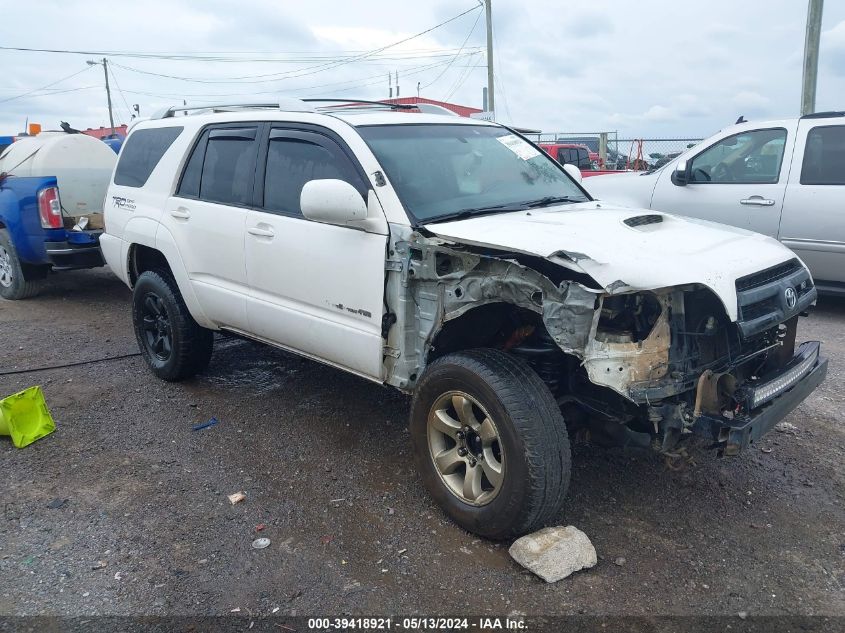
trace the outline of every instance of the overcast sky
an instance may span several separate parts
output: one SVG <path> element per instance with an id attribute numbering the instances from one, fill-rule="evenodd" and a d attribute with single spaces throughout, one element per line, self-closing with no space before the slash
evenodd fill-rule
<path id="1" fill-rule="evenodd" d="M 402 96 L 420 95 L 478 107 L 486 80 L 484 19 L 480 8 L 411 41 L 365 57 L 364 53 L 410 37 L 474 7 L 476 0 L 389 1 L 385 0 L 152 0 L 102 3 L 91 0 L 0 0 L 0 46 L 94 51 L 217 54 L 228 61 L 188 61 L 111 56 L 116 123 L 128 121 L 130 104 L 139 103 L 143 115 L 170 104 L 266 99 L 284 95 L 383 98 L 388 96 L 387 72 L 398 70 Z M 750 120 L 798 116 L 806 0 L 710 0 L 705 3 L 647 0 L 628 2 L 605 0 L 493 0 L 494 15 L 497 118 L 503 122 L 550 131 L 619 131 L 623 137 L 707 136 L 744 114 Z M 51 130 L 61 119 L 82 128 L 108 124 L 102 67 L 85 65 L 92 55 L 0 51 L 0 135 L 20 132 L 27 117 Z M 825 5 L 817 103 L 818 110 L 845 109 L 845 1 L 829 0 Z M 26 97 L 11 99 L 79 72 L 83 72 Z M 273 61 L 231 61 L 233 54 L 240 59 Z"/>

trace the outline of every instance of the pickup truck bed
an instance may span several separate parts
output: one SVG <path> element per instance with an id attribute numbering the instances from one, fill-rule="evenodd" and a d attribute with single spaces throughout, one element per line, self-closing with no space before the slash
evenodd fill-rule
<path id="1" fill-rule="evenodd" d="M 42 227 L 38 206 L 38 193 L 47 187 L 57 187 L 56 177 L 15 177 L 11 176 L 0 181 L 0 235 L 8 242 L 4 248 L 9 258 L 15 260 L 8 270 L 19 270 L 25 280 L 31 282 L 43 279 L 50 270 L 64 270 L 104 266 L 104 262 L 99 246 L 99 237 L 103 230 L 74 231 L 65 228 L 47 229 Z M 21 298 L 6 287 L 1 289 L 5 298 Z"/>

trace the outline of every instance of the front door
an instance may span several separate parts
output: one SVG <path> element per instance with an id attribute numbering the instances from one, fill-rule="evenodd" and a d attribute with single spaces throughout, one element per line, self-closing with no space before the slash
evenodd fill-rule
<path id="1" fill-rule="evenodd" d="M 674 185 L 671 180 L 671 169 L 663 169 L 653 195 L 651 208 L 662 211 L 718 222 L 777 237 L 794 137 L 781 127 L 745 131 L 723 138 L 688 160 L 688 183 L 684 186 Z"/>
<path id="2" fill-rule="evenodd" d="M 365 175 L 340 140 L 326 132 L 273 125 L 262 143 L 258 186 L 264 190 L 256 199 L 257 209 L 248 212 L 246 227 L 246 266 L 250 289 L 248 312 L 251 332 L 269 341 L 372 379 L 381 380 L 383 344 L 381 329 L 383 311 L 387 229 L 386 219 L 374 232 L 311 221 L 303 216 L 300 207 L 300 194 L 306 182 L 318 179 L 340 179 L 352 184 L 370 204 L 370 213 L 382 213 Z"/>

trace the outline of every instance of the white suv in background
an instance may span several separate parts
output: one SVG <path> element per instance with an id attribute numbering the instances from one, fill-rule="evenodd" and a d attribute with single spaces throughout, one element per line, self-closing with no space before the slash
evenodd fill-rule
<path id="1" fill-rule="evenodd" d="M 740 123 L 722 130 L 657 170 L 640 174 L 603 175 L 589 180 L 588 186 L 591 193 L 610 202 L 724 223 L 775 237 L 798 254 L 811 270 L 820 291 L 845 295 L 845 112 L 824 112 L 788 120 Z"/>
<path id="2" fill-rule="evenodd" d="M 212 353 L 213 331 L 222 330 L 286 349 L 413 395 L 409 422 L 418 470 L 431 495 L 462 527 L 493 539 L 510 537 L 558 520 L 571 475 L 568 433 L 585 426 L 610 441 L 654 448 L 671 456 L 688 437 L 703 436 L 724 454 L 735 455 L 774 426 L 821 382 L 828 366 L 816 341 L 795 345 L 797 318 L 815 302 L 816 290 L 809 272 L 790 251 L 769 237 L 657 213 L 617 208 L 593 201 L 560 165 L 520 135 L 500 125 L 451 116 L 402 112 L 410 107 L 367 102 L 320 103 L 294 100 L 283 105 L 176 108 L 135 126 L 122 149 L 107 198 L 102 250 L 109 265 L 133 290 L 132 318 L 143 357 L 156 376 L 174 382 L 204 370 Z"/>

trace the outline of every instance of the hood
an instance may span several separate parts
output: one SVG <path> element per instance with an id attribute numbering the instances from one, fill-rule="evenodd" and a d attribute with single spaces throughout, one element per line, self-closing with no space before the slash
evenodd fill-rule
<path id="1" fill-rule="evenodd" d="M 734 227 L 646 210 L 614 207 L 598 201 L 484 216 L 458 221 L 430 224 L 425 227 L 441 238 L 466 244 L 539 256 L 571 269 L 588 274 L 609 293 L 649 290 L 691 284 L 706 285 L 721 299 L 730 318 L 737 320 L 737 302 L 735 280 L 792 259 L 795 255 L 774 239 Z"/>

